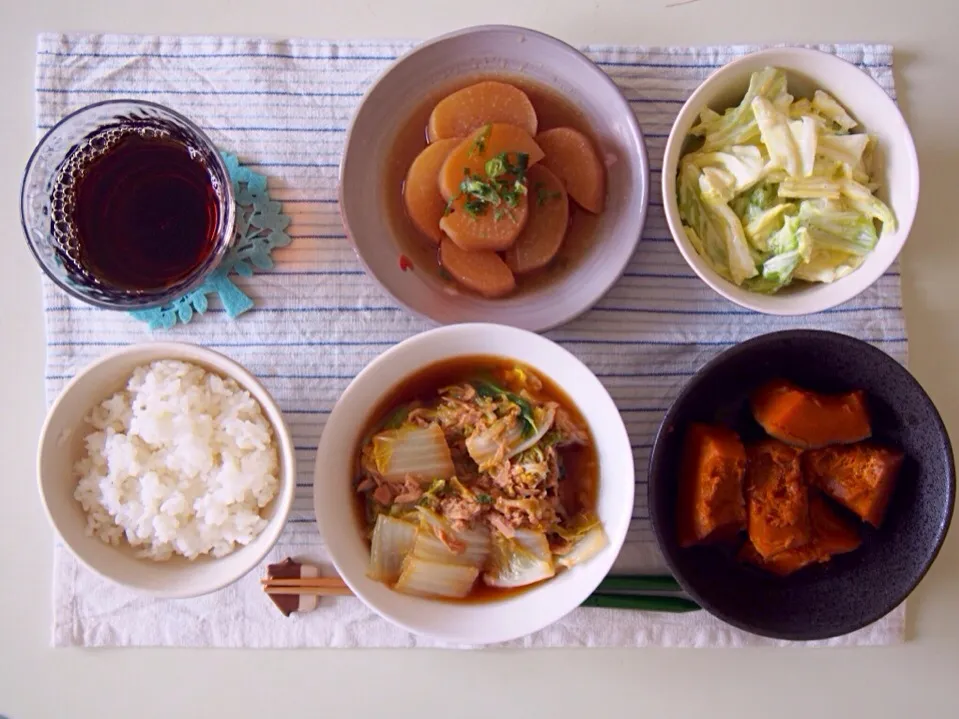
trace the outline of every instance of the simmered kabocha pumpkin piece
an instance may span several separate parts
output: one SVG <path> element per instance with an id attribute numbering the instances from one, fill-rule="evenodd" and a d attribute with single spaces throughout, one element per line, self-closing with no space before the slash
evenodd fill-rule
<path id="1" fill-rule="evenodd" d="M 806 449 L 818 448 L 834 444 L 848 444 L 858 442 L 871 436 L 872 430 L 865 392 L 859 390 L 838 394 L 825 394 L 809 391 L 784 380 L 777 379 L 764 384 L 751 396 L 751 405 L 754 417 L 768 434 L 790 445 Z"/>
<path id="2" fill-rule="evenodd" d="M 746 451 L 738 435 L 728 428 L 692 422 L 685 436 L 679 478 L 677 510 L 677 523 L 680 546 L 687 547 L 701 543 L 730 540 L 744 528 L 746 520 L 743 483 L 746 466 Z"/>

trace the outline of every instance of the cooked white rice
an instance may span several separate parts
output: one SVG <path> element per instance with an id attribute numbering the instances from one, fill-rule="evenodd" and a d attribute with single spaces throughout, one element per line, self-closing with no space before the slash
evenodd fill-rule
<path id="1" fill-rule="evenodd" d="M 230 378 L 225 379 L 188 362 L 165 360 L 137 368 L 124 389 L 94 408 L 87 420 L 95 430 L 85 437 L 86 455 L 74 467 L 80 479 L 74 495 L 88 515 L 88 532 L 113 545 L 125 538 L 141 556 L 164 562 L 176 554 L 192 559 L 210 552 L 219 558 L 252 541 L 268 524 L 260 513 L 277 494 L 279 464 L 271 426 L 257 401 Z"/>

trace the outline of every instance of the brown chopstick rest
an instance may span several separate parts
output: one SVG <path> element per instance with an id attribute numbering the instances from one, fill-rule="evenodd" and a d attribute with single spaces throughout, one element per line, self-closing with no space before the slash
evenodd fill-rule
<path id="1" fill-rule="evenodd" d="M 352 596 L 352 592 L 342 579 L 337 576 L 322 577 L 317 567 L 311 564 L 299 562 L 289 557 L 279 563 L 268 565 L 266 577 L 261 580 L 262 588 L 285 616 L 315 610 L 318 605 L 318 598 L 324 596 Z"/>
<path id="2" fill-rule="evenodd" d="M 318 595 L 298 593 L 295 588 L 291 587 L 288 594 L 284 591 L 285 587 L 274 587 L 270 585 L 270 580 L 298 580 L 308 578 L 314 578 L 319 576 L 318 568 L 314 565 L 298 562 L 289 557 L 277 564 L 270 564 L 267 568 L 267 576 L 263 582 L 264 588 L 270 598 L 280 611 L 287 617 L 294 613 L 310 612 L 318 607 Z"/>

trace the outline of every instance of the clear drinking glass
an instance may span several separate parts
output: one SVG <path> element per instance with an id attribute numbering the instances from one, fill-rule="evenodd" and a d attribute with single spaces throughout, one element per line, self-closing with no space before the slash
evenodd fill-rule
<path id="1" fill-rule="evenodd" d="M 119 310 L 144 309 L 163 305 L 199 286 L 218 265 L 233 241 L 235 210 L 232 182 L 225 164 L 214 144 L 198 126 L 181 114 L 155 103 L 136 100 L 116 100 L 89 105 L 65 117 L 45 134 L 33 152 L 26 167 L 21 192 L 21 216 L 23 229 L 29 245 L 43 271 L 68 294 L 94 306 Z M 198 152 L 210 173 L 218 203 L 218 221 L 212 250 L 193 271 L 175 283 L 161 288 L 146 290 L 117 288 L 103 282 L 82 266 L 77 247 L 65 246 L 53 231 L 53 193 L 58 172 L 71 151 L 92 134 L 104 127 L 132 121 L 172 129 L 192 150 Z"/>

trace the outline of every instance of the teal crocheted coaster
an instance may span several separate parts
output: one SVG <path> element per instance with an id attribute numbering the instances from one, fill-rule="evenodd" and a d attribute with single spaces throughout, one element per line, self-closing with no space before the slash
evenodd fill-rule
<path id="1" fill-rule="evenodd" d="M 254 307 L 254 301 L 229 278 L 232 273 L 246 277 L 252 276 L 255 269 L 268 270 L 275 266 L 271 254 L 275 248 L 288 245 L 292 240 L 285 232 L 291 218 L 281 213 L 281 203 L 271 200 L 267 187 L 267 178 L 241 165 L 236 155 L 222 152 L 233 185 L 236 208 L 236 215 L 233 245 L 219 266 L 208 277 L 200 287 L 162 307 L 129 312 L 134 317 L 148 323 L 150 329 L 173 328 L 177 322 L 188 323 L 198 314 L 204 314 L 208 308 L 208 295 L 216 293 L 228 317 L 234 318 Z"/>

